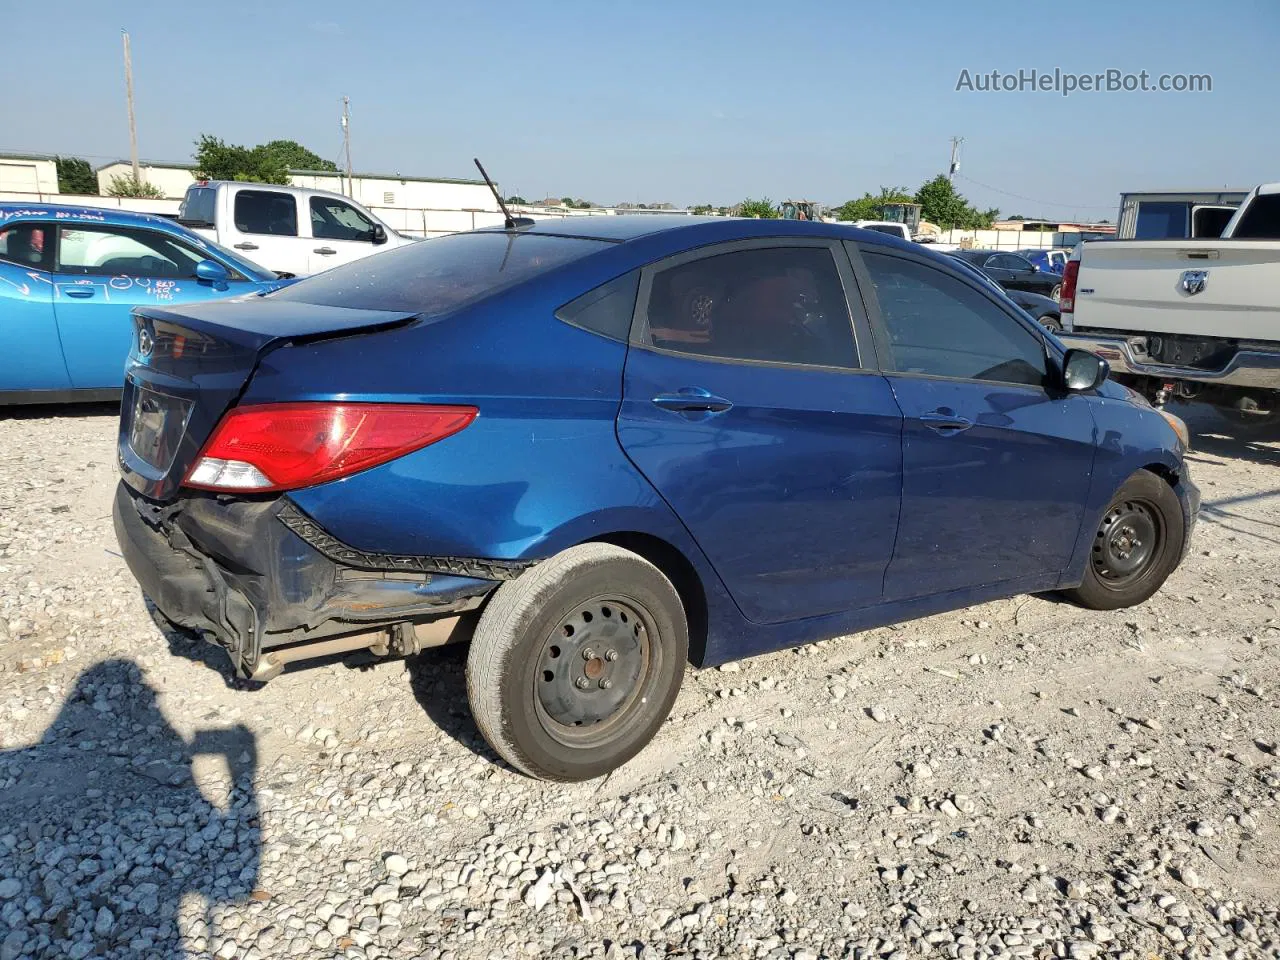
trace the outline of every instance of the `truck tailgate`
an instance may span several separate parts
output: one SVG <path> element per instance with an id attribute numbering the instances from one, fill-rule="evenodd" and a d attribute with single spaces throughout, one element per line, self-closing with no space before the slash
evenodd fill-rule
<path id="1" fill-rule="evenodd" d="M 1074 328 L 1177 334 L 1255 341 L 1280 341 L 1280 241 L 1214 239 L 1161 241 L 1094 241 L 1083 244 L 1073 320 Z M 1197 271 L 1204 273 L 1202 289 L 1194 291 Z"/>

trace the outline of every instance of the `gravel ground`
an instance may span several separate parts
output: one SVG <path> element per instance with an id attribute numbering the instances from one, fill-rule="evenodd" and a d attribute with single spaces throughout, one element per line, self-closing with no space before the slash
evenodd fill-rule
<path id="1" fill-rule="evenodd" d="M 335 663 L 287 674 L 258 691 L 239 688 L 213 648 L 157 628 L 115 549 L 110 520 L 115 414 L 98 408 L 0 418 L 0 958 L 535 957 L 1072 957 L 1280 957 L 1280 447 L 1219 437 L 1212 413 L 1196 414 L 1193 465 L 1206 505 L 1189 559 L 1158 596 L 1137 610 L 1092 614 L 1049 599 L 1024 597 L 690 674 L 669 723 L 642 756 L 602 781 L 572 786 L 539 784 L 507 770 L 482 743 L 466 711 L 462 655 L 450 650 L 360 669 Z"/>

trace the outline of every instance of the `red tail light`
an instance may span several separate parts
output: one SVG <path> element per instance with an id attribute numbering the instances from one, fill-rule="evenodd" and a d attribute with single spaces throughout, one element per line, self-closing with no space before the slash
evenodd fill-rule
<path id="1" fill-rule="evenodd" d="M 1060 310 L 1064 313 L 1073 313 L 1080 262 L 1079 260 L 1071 259 L 1066 264 L 1064 271 L 1060 295 Z"/>
<path id="2" fill-rule="evenodd" d="M 318 402 L 266 404 L 232 409 L 223 417 L 184 481 L 186 486 L 221 491 L 265 492 L 295 489 L 334 480 L 391 460 L 452 435 L 468 426 L 477 415 L 475 407 Z"/>

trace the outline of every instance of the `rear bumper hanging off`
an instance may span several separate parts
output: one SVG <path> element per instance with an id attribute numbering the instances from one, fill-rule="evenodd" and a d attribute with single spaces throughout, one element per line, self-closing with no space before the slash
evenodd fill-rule
<path id="1" fill-rule="evenodd" d="M 386 640 L 404 652 L 437 642 L 442 621 L 478 607 L 499 582 L 517 576 L 533 562 L 444 557 L 408 557 L 367 554 L 336 540 L 286 498 L 252 499 L 195 495 L 164 506 L 148 501 L 121 481 L 114 500 L 113 520 L 122 555 L 144 592 L 164 616 L 181 627 L 197 631 L 228 649 L 239 675 L 264 679 L 277 672 L 283 662 L 367 647 L 386 652 Z"/>

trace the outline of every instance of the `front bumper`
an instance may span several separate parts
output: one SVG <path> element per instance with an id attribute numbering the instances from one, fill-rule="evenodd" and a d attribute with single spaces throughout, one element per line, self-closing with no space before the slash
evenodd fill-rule
<path id="1" fill-rule="evenodd" d="M 1220 370 L 1176 366 L 1154 362 L 1147 358 L 1142 337 L 1114 336 L 1091 333 L 1063 332 L 1057 338 L 1067 346 L 1090 351 L 1107 360 L 1113 373 L 1146 376 L 1167 381 L 1184 380 L 1226 386 L 1280 389 L 1280 352 L 1241 350 Z"/>
<path id="2" fill-rule="evenodd" d="M 198 632 L 226 648 L 242 677 L 256 675 L 264 651 L 302 643 L 315 643 L 380 627 L 411 626 L 476 608 L 501 580 L 518 574 L 525 565 L 440 558 L 385 557 L 353 550 L 330 537 L 286 498 L 254 499 L 197 495 L 162 506 L 140 497 L 121 481 L 113 505 L 113 523 L 123 557 L 141 587 L 163 615 L 176 624 Z M 466 576 L 438 568 L 448 560 L 467 573 L 490 571 L 489 576 Z"/>

